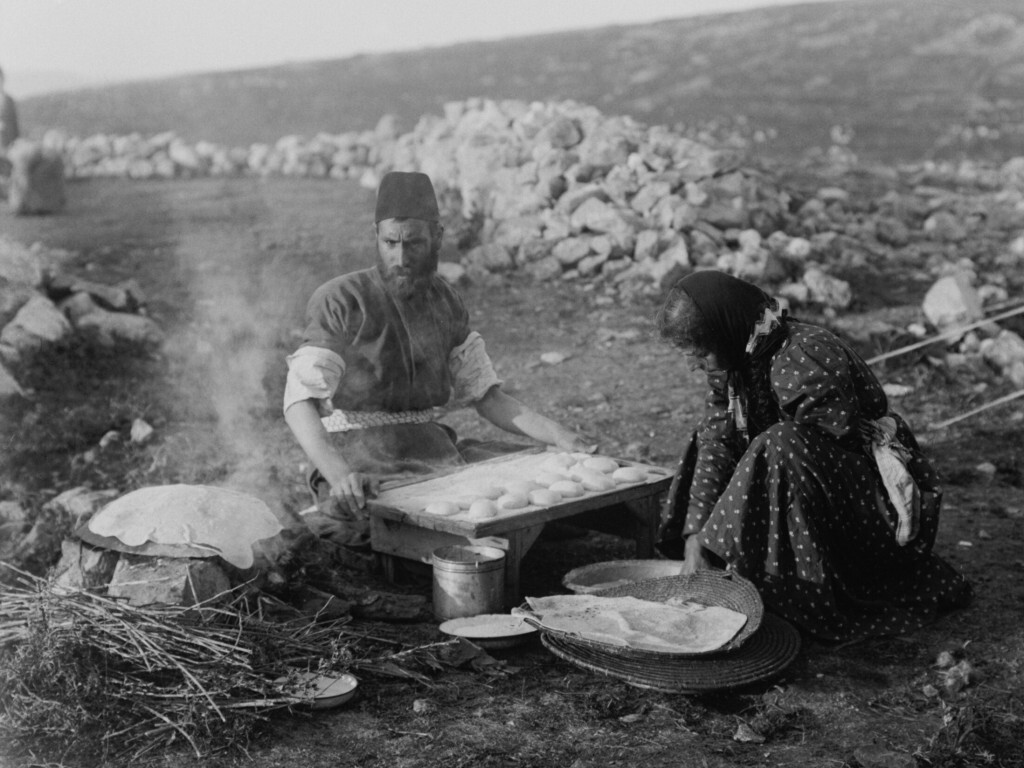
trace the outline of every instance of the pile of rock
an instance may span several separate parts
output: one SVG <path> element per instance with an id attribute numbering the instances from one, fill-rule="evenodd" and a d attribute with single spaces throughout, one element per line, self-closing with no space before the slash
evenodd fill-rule
<path id="1" fill-rule="evenodd" d="M 392 117 L 383 117 L 375 130 L 305 138 L 293 136 L 247 148 L 223 148 L 204 141 L 191 146 L 170 131 L 150 138 L 97 136 L 82 140 L 50 137 L 61 148 L 70 176 L 112 175 L 139 178 L 245 174 L 357 179 L 371 189 L 386 170 L 421 170 L 431 175 L 464 248 L 460 264 L 445 263 L 445 277 L 498 281 L 510 271 L 526 272 L 538 280 L 572 280 L 602 284 L 612 291 L 656 293 L 693 268 L 714 267 L 761 283 L 797 307 L 835 317 L 856 311 L 856 295 L 842 275 L 904 273 L 936 280 L 962 273 L 985 307 L 1005 301 L 1024 287 L 1024 157 L 994 167 L 968 162 L 865 169 L 842 143 L 820 154 L 802 186 L 744 163 L 738 153 L 660 126 L 651 127 L 574 102 L 534 103 L 474 99 L 447 104 L 442 115 L 425 115 L 411 132 L 401 134 Z"/>
<path id="2" fill-rule="evenodd" d="M 47 346 L 70 340 L 77 334 L 103 346 L 113 347 L 120 344 L 157 345 L 163 340 L 163 333 L 157 323 L 145 314 L 145 296 L 134 279 L 112 286 L 60 274 L 60 266 L 71 254 L 35 245 L 30 248 L 0 236 L 0 399 L 26 395 L 16 378 L 17 370 L 30 356 Z"/>

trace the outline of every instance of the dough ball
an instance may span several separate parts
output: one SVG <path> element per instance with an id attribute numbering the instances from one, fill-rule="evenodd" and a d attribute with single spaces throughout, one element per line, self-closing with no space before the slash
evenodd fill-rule
<path id="1" fill-rule="evenodd" d="M 615 482 L 609 477 L 603 473 L 585 469 L 580 469 L 575 474 L 576 478 L 580 481 L 584 489 L 592 491 L 605 491 L 614 488 Z"/>
<path id="2" fill-rule="evenodd" d="M 531 504 L 542 507 L 548 507 L 558 503 L 562 499 L 561 494 L 556 491 L 548 489 L 540 489 L 530 492 L 528 498 Z"/>
<path id="3" fill-rule="evenodd" d="M 612 474 L 612 480 L 618 483 L 633 483 L 640 482 L 646 479 L 646 472 L 636 467 L 630 466 L 626 466 L 615 470 Z"/>
<path id="4" fill-rule="evenodd" d="M 613 459 L 606 457 L 591 457 L 580 462 L 583 468 L 594 471 L 608 474 L 613 472 L 619 468 L 619 464 Z"/>
<path id="5" fill-rule="evenodd" d="M 571 454 L 565 453 L 555 453 L 545 459 L 543 463 L 545 467 L 555 471 L 567 468 L 573 465 L 576 461 Z"/>
<path id="6" fill-rule="evenodd" d="M 521 481 L 510 481 L 505 484 L 505 495 L 520 495 L 526 498 L 531 491 L 535 490 L 541 487 L 538 483 L 527 480 Z"/>
<path id="7" fill-rule="evenodd" d="M 550 487 L 553 483 L 569 479 L 567 475 L 561 472 L 547 471 L 540 471 L 535 477 L 536 483 L 545 487 Z"/>
<path id="8" fill-rule="evenodd" d="M 485 498 L 477 498 L 471 505 L 468 511 L 468 516 L 473 519 L 485 519 L 495 517 L 498 513 L 498 507 L 493 500 Z"/>
<path id="9" fill-rule="evenodd" d="M 591 454 L 580 452 L 574 452 L 569 455 L 577 462 L 581 462 L 592 458 Z"/>
<path id="10" fill-rule="evenodd" d="M 497 507 L 501 510 L 512 510 L 525 508 L 528 504 L 528 499 L 525 494 L 513 493 L 506 493 L 500 497 L 496 502 Z"/>
<path id="11" fill-rule="evenodd" d="M 481 499 L 479 498 L 494 500 L 498 499 L 504 493 L 504 489 L 499 486 L 488 484 L 472 487 L 471 492 L 474 498 Z"/>
<path id="12" fill-rule="evenodd" d="M 428 514 L 440 516 L 450 516 L 458 513 L 460 510 L 459 504 L 449 501 L 437 501 L 429 503 L 426 507 L 424 511 Z"/>
<path id="13" fill-rule="evenodd" d="M 554 491 L 567 498 L 582 496 L 584 491 L 583 486 L 575 481 L 566 479 L 553 483 L 548 490 Z"/>

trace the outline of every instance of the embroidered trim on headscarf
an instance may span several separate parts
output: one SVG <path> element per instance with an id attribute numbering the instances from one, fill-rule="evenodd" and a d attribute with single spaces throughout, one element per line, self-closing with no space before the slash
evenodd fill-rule
<path id="1" fill-rule="evenodd" d="M 782 317 L 785 315 L 785 311 L 778 311 L 778 306 L 776 302 L 775 304 L 766 307 L 760 319 L 755 323 L 753 331 L 746 345 L 745 350 L 746 354 L 753 354 L 760 340 L 766 337 L 780 325 Z"/>

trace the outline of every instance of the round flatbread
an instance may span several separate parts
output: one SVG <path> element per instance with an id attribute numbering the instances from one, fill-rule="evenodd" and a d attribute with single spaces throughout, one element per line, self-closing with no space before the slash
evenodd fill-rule
<path id="1" fill-rule="evenodd" d="M 427 514 L 445 517 L 456 514 L 460 511 L 460 507 L 457 503 L 449 501 L 436 501 L 428 504 L 424 510 Z"/>
<path id="2" fill-rule="evenodd" d="M 552 484 L 549 489 L 558 493 L 563 497 L 568 498 L 582 496 L 584 492 L 584 488 L 581 484 L 571 480 L 566 479 Z"/>
<path id="3" fill-rule="evenodd" d="M 531 491 L 541 488 L 541 485 L 530 480 L 524 480 L 520 481 L 510 481 L 505 484 L 505 495 L 515 494 L 527 497 Z"/>
<path id="4" fill-rule="evenodd" d="M 468 517 L 475 519 L 486 519 L 496 517 L 499 511 L 498 507 L 493 500 L 482 498 L 474 501 L 471 505 L 468 511 Z"/>
<path id="5" fill-rule="evenodd" d="M 608 457 L 590 457 L 580 462 L 582 468 L 607 474 L 613 473 L 619 466 L 618 462 Z"/>
<path id="6" fill-rule="evenodd" d="M 543 463 L 544 467 L 557 472 L 558 471 L 569 467 L 576 463 L 576 459 L 571 454 L 565 453 L 555 453 L 545 459 Z"/>
<path id="7" fill-rule="evenodd" d="M 505 492 L 502 487 L 491 484 L 484 484 L 471 488 L 470 493 L 474 498 L 481 499 L 479 498 L 494 500 L 498 499 Z"/>
<path id="8" fill-rule="evenodd" d="M 561 472 L 547 471 L 541 471 L 536 474 L 535 478 L 534 478 L 539 485 L 545 487 L 550 487 L 553 483 L 569 479 L 567 475 Z"/>
<path id="9" fill-rule="evenodd" d="M 527 597 L 530 608 L 544 629 L 562 632 L 614 646 L 622 646 L 649 651 L 671 653 L 706 653 L 719 649 L 733 638 L 747 622 L 747 615 L 719 606 L 707 606 L 691 603 L 672 605 L 630 597 L 604 597 L 596 595 L 557 595 L 538 598 Z"/>
<path id="10" fill-rule="evenodd" d="M 582 485 L 584 489 L 591 491 L 605 491 L 614 488 L 615 482 L 608 476 L 600 472 L 584 469 L 580 469 L 573 473 Z"/>
<path id="11" fill-rule="evenodd" d="M 559 492 L 548 489 L 539 489 L 531 492 L 528 497 L 531 504 L 542 507 L 548 507 L 558 503 L 562 497 Z"/>
<path id="12" fill-rule="evenodd" d="M 646 472 L 636 467 L 630 466 L 619 468 L 612 473 L 611 477 L 614 482 L 624 484 L 640 482 L 646 479 Z"/>
<path id="13" fill-rule="evenodd" d="M 528 500 L 527 495 L 515 493 L 507 493 L 497 499 L 496 504 L 499 510 L 508 510 L 521 509 L 528 506 Z"/>

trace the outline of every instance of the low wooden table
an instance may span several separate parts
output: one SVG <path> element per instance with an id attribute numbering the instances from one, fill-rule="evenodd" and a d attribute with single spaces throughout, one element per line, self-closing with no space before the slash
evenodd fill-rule
<path id="1" fill-rule="evenodd" d="M 370 515 L 372 549 L 382 555 L 386 575 L 393 579 L 396 556 L 430 564 L 434 550 L 444 546 L 475 543 L 499 547 L 505 551 L 505 579 L 506 601 L 509 607 L 520 604 L 520 562 L 539 535 L 545 523 L 568 520 L 574 524 L 635 539 L 637 558 L 651 557 L 659 521 L 660 497 L 671 485 L 672 471 L 661 467 L 617 459 L 618 465 L 637 467 L 646 473 L 644 480 L 605 491 L 585 491 L 583 496 L 565 499 L 550 507 L 530 506 L 515 510 L 504 510 L 496 517 L 481 520 L 469 519 L 465 511 L 446 517 L 425 513 L 424 508 L 433 501 L 454 500 L 482 484 L 501 487 L 505 482 L 531 480 L 542 469 L 552 454 L 540 448 L 463 466 L 444 475 L 433 475 L 383 489 L 376 498 L 367 502 Z"/>

